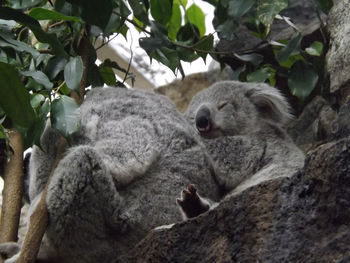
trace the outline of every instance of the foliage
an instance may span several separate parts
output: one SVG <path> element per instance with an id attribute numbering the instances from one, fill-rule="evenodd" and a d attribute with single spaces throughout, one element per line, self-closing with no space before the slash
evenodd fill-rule
<path id="1" fill-rule="evenodd" d="M 243 81 L 262 82 L 267 81 L 274 85 L 278 76 L 287 79 L 290 90 L 301 102 L 305 100 L 317 84 L 321 70 L 317 65 L 324 56 L 326 45 L 326 38 L 315 41 L 305 48 L 300 47 L 304 37 L 296 30 L 294 38 L 288 39 L 270 39 L 271 28 L 277 15 L 288 6 L 288 0 L 204 0 L 215 7 L 214 32 L 208 33 L 205 27 L 205 16 L 198 3 L 189 4 L 186 0 L 94 0 L 90 1 L 78 0 L 57 0 L 53 2 L 45 0 L 1 0 L 0 12 L 0 138 L 6 137 L 6 128 L 15 127 L 21 132 L 25 140 L 25 148 L 29 147 L 34 143 L 39 145 L 39 139 L 49 115 L 54 125 L 65 137 L 70 137 L 79 127 L 78 106 L 67 97 L 73 91 L 79 92 L 80 84 L 86 70 L 84 86 L 100 86 L 104 84 L 112 86 L 124 85 L 115 78 L 113 69 L 125 73 L 125 79 L 134 77 L 127 69 L 123 69 L 115 62 L 107 60 L 97 67 L 96 63 L 97 55 L 93 43 L 97 37 L 102 36 L 106 42 L 115 34 L 121 34 L 125 36 L 130 27 L 135 26 L 142 34 L 139 40 L 140 45 L 152 59 L 156 59 L 168 67 L 175 73 L 179 72 L 184 76 L 181 61 L 191 62 L 199 58 L 205 60 L 208 54 L 222 63 L 225 57 L 238 62 L 235 72 L 236 77 Z M 236 52 L 216 50 L 214 38 L 215 33 L 220 40 L 233 40 L 242 26 L 248 28 L 252 35 L 262 40 L 257 49 Z M 332 5 L 332 0 L 315 0 L 319 12 L 328 12 Z M 84 37 L 89 39 L 87 59 L 82 58 L 79 49 Z M 260 51 L 262 46 L 274 55 L 273 61 Z M 292 26 L 294 25 L 285 19 Z"/>

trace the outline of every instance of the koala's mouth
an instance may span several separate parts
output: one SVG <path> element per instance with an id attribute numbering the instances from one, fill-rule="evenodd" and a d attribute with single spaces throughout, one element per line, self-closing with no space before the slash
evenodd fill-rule
<path id="1" fill-rule="evenodd" d="M 201 128 L 197 127 L 197 129 L 200 134 L 200 136 L 205 137 L 203 138 L 213 139 L 223 135 L 220 129 L 212 126 L 210 125 L 209 127 L 205 128 Z"/>

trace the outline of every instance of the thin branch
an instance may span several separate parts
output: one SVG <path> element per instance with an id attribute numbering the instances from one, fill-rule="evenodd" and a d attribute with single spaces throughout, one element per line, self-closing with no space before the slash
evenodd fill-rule
<path id="1" fill-rule="evenodd" d="M 47 26 L 50 28 L 55 27 L 65 23 L 67 21 L 62 20 L 60 21 L 59 21 L 50 25 Z"/>
<path id="2" fill-rule="evenodd" d="M 132 49 L 133 39 L 131 35 L 130 51 L 130 58 L 127 70 L 126 72 L 122 83 L 124 84 L 129 74 L 130 69 L 133 57 L 133 53 Z"/>
<path id="3" fill-rule="evenodd" d="M 150 35 L 151 35 L 151 32 L 146 29 L 147 28 L 142 27 L 139 25 L 134 21 L 126 17 L 124 17 L 119 13 L 115 11 L 113 11 L 113 13 L 119 16 L 123 19 L 125 19 L 125 20 L 141 30 L 142 31 Z"/>
<path id="4" fill-rule="evenodd" d="M 102 43 L 99 47 L 95 48 L 95 51 L 99 50 L 99 49 L 108 44 L 116 38 L 119 34 L 115 34 L 114 36 L 108 39 L 108 41 L 104 42 L 103 40 Z"/>
<path id="5" fill-rule="evenodd" d="M 48 49 L 44 49 L 40 50 L 39 48 L 38 52 L 42 54 L 50 54 L 54 55 L 53 51 Z"/>
<path id="6" fill-rule="evenodd" d="M 59 90 L 66 84 L 66 81 L 63 81 L 56 89 L 55 91 L 56 93 L 60 91 Z"/>

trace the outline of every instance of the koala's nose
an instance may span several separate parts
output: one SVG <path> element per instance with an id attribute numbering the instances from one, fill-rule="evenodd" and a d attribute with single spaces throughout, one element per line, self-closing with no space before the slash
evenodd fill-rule
<path id="1" fill-rule="evenodd" d="M 210 116 L 210 112 L 208 108 L 206 107 L 201 107 L 198 111 L 195 118 L 196 126 L 199 132 L 206 132 L 211 130 L 212 125 Z"/>

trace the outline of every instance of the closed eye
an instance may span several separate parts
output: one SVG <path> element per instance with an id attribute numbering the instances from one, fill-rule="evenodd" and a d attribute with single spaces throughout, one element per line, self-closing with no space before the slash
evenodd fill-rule
<path id="1" fill-rule="evenodd" d="M 224 101 L 220 102 L 217 106 L 218 110 L 220 110 L 225 107 L 228 103 L 227 101 Z"/>

